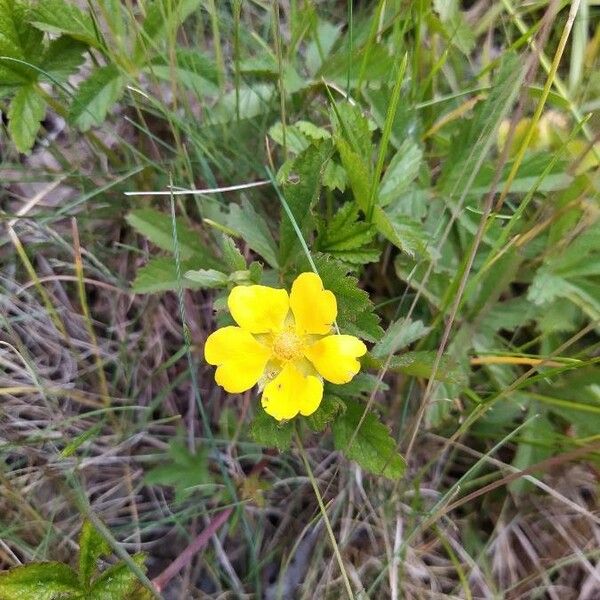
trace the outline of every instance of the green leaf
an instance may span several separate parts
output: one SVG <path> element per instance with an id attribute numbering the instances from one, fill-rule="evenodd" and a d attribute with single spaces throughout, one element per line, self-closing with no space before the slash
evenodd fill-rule
<path id="1" fill-rule="evenodd" d="M 404 474 L 406 467 L 405 459 L 396 451 L 396 445 L 388 430 L 377 418 L 373 413 L 367 413 L 359 429 L 359 423 L 364 411 L 364 405 L 352 400 L 346 400 L 347 409 L 333 424 L 334 445 L 336 449 L 342 451 L 349 460 L 354 460 L 364 469 L 376 475 L 381 475 L 390 479 L 398 479 Z"/>
<path id="2" fill-rule="evenodd" d="M 121 562 L 105 570 L 101 576 L 96 579 L 90 591 L 89 600 L 120 600 L 125 598 L 133 592 L 138 585 L 137 576 L 132 572 L 127 564 Z M 132 558 L 139 567 L 144 569 L 145 557 L 143 554 L 136 554 Z"/>
<path id="3" fill-rule="evenodd" d="M 343 412 L 346 408 L 345 403 L 337 396 L 329 394 L 325 394 L 317 410 L 311 415 L 305 418 L 309 428 L 316 432 L 320 432 L 324 431 L 328 424 L 332 422 L 340 412 Z"/>
<path id="4" fill-rule="evenodd" d="M 31 83 L 23 86 L 16 93 L 11 102 L 8 114 L 9 119 L 8 128 L 11 138 L 20 152 L 25 153 L 29 152 L 33 145 L 45 114 L 46 106 L 46 102 L 39 92 L 36 84 Z"/>
<path id="5" fill-rule="evenodd" d="M 225 234 L 222 234 L 221 241 L 221 247 L 223 256 L 223 260 L 230 272 L 233 272 L 243 270 L 247 268 L 246 260 L 237 247 L 233 239 Z"/>
<path id="6" fill-rule="evenodd" d="M 144 294 L 179 290 L 180 286 L 184 289 L 200 289 L 200 285 L 184 277 L 184 273 L 198 266 L 198 261 L 194 259 L 185 260 L 181 262 L 181 280 L 178 279 L 176 260 L 172 257 L 160 257 L 153 258 L 144 266 L 138 269 L 135 280 L 132 284 L 132 292 L 140 294 Z"/>
<path id="7" fill-rule="evenodd" d="M 367 211 L 370 196 L 371 174 L 371 169 L 370 164 L 351 148 L 350 144 L 341 138 L 336 137 L 336 145 L 351 188 L 356 202 L 363 211 Z"/>
<path id="8" fill-rule="evenodd" d="M 218 84 L 217 68 L 213 60 L 204 54 L 197 51 L 180 48 L 175 53 L 173 62 L 170 54 L 159 54 L 143 70 L 162 80 L 171 82 L 174 78 L 184 86 L 199 96 L 218 93 Z"/>
<path id="9" fill-rule="evenodd" d="M 132 210 L 126 217 L 127 223 L 156 246 L 171 253 L 175 253 L 173 225 L 171 217 L 166 213 L 150 208 Z M 180 216 L 176 221 L 176 229 L 178 250 L 182 259 L 194 259 L 198 263 L 194 267 L 215 268 L 220 267 L 219 261 L 211 255 L 209 251 L 203 243 L 199 233 L 190 228 Z"/>
<path id="10" fill-rule="evenodd" d="M 182 501 L 192 492 L 194 487 L 213 483 L 208 470 L 208 455 L 206 449 L 200 449 L 195 453 L 191 453 L 184 443 L 175 440 L 170 443 L 168 453 L 168 460 L 164 463 L 149 470 L 145 476 L 145 480 L 148 485 L 170 486 L 174 488 L 177 502 Z M 215 489 L 210 486 L 210 494 Z"/>
<path id="11" fill-rule="evenodd" d="M 249 247 L 260 255 L 274 268 L 278 268 L 277 250 L 275 242 L 264 219 L 245 198 L 242 202 L 241 207 L 236 204 L 231 204 L 230 208 L 230 212 L 227 219 L 227 226 L 234 231 L 238 232 L 242 239 L 247 243 Z"/>
<path id="12" fill-rule="evenodd" d="M 89 13 L 78 8 L 77 4 L 66 0 L 37 0 L 32 8 L 30 19 L 33 25 L 44 31 L 54 34 L 64 34 L 94 47 L 100 47 L 102 44 L 92 18 Z"/>
<path id="13" fill-rule="evenodd" d="M 382 235 L 398 248 L 413 258 L 415 255 L 428 256 L 428 236 L 423 227 L 420 223 L 404 215 L 398 214 L 393 215 L 385 212 L 383 208 L 375 206 L 373 216 L 373 222 Z"/>
<path id="14" fill-rule="evenodd" d="M 341 192 L 345 191 L 347 183 L 347 177 L 345 169 L 332 159 L 327 162 L 324 170 L 322 184 L 328 189 L 332 191 L 338 190 Z"/>
<path id="15" fill-rule="evenodd" d="M 279 422 L 265 412 L 262 408 L 258 408 L 250 427 L 250 435 L 254 441 L 263 446 L 276 448 L 281 451 L 285 451 L 290 447 L 294 430 L 293 421 L 283 422 Z"/>
<path id="16" fill-rule="evenodd" d="M 79 597 L 80 588 L 77 575 L 71 568 L 64 564 L 56 562 L 49 562 L 45 563 L 32 563 L 14 568 L 0 573 L 0 600 L 60 600 Z"/>
<path id="17" fill-rule="evenodd" d="M 367 293 L 359 287 L 357 278 L 347 275 L 350 269 L 347 265 L 327 255 L 316 253 L 313 259 L 325 288 L 333 292 L 336 296 L 338 311 L 337 322 L 342 332 L 350 332 L 370 341 L 376 341 L 383 333 L 381 329 L 377 324 L 379 319 L 373 311 L 374 308 Z M 304 270 L 311 270 L 307 261 L 304 265 Z"/>
<path id="18" fill-rule="evenodd" d="M 323 19 L 319 19 L 315 31 L 315 40 L 310 42 L 307 46 L 306 51 L 306 63 L 308 71 L 312 75 L 316 74 L 319 70 L 323 62 L 330 53 L 341 32 L 342 24 L 335 25 Z"/>
<path id="19" fill-rule="evenodd" d="M 79 539 L 79 577 L 81 584 L 85 589 L 89 589 L 93 577 L 97 569 L 97 562 L 99 558 L 110 554 L 110 547 L 104 538 L 99 534 L 90 521 L 85 520 L 82 527 Z"/>
<path id="20" fill-rule="evenodd" d="M 87 80 L 79 86 L 72 103 L 69 116 L 72 121 L 78 126 L 81 131 L 86 131 L 92 127 L 101 125 L 111 107 L 115 104 L 122 94 L 125 86 L 125 79 L 115 65 L 109 65 L 94 70 Z"/>
<path id="21" fill-rule="evenodd" d="M 379 186 L 378 202 L 382 207 L 392 203 L 400 198 L 401 194 L 407 190 L 418 174 L 422 159 L 423 152 L 418 145 L 412 140 L 405 140 L 389 164 Z"/>
<path id="22" fill-rule="evenodd" d="M 310 219 L 310 211 L 318 197 L 324 166 L 332 151 L 330 143 L 323 143 L 318 145 L 311 145 L 305 150 L 290 164 L 280 172 L 279 177 L 285 171 L 282 191 L 292 214 L 300 231 L 305 233 Z M 298 237 L 287 214 L 282 207 L 281 214 L 279 263 L 285 266 L 294 251 L 300 247 Z"/>
<path id="23" fill-rule="evenodd" d="M 422 321 L 413 321 L 409 319 L 400 319 L 390 325 L 382 339 L 372 348 L 371 353 L 375 358 L 387 358 L 388 355 L 395 354 L 399 350 L 408 346 L 413 342 L 427 335 L 431 329 L 423 324 Z"/>
<path id="24" fill-rule="evenodd" d="M 432 351 L 415 351 L 405 353 L 399 356 L 393 356 L 389 364 L 390 371 L 398 372 L 417 377 L 428 379 L 432 378 L 435 361 L 436 352 Z M 435 380 L 440 382 L 458 385 L 460 387 L 466 386 L 467 380 L 467 375 L 452 356 L 442 356 L 435 374 Z M 380 368 L 385 364 L 383 360 L 375 360 L 373 364 L 368 365 L 376 368 Z"/>
<path id="25" fill-rule="evenodd" d="M 64 35 L 51 41 L 43 57 L 41 67 L 48 75 L 47 80 L 53 83 L 53 80 L 64 81 L 73 73 L 77 70 L 84 60 L 83 54 L 87 47 L 85 44 L 67 36 Z"/>
<path id="26" fill-rule="evenodd" d="M 189 280 L 197 284 L 204 289 L 211 289 L 215 288 L 226 287 L 229 282 L 229 276 L 222 272 L 212 269 L 201 269 L 197 270 L 190 270 L 184 273 L 184 277 Z"/>
<path id="27" fill-rule="evenodd" d="M 288 150 L 296 154 L 299 154 L 308 148 L 311 143 L 301 131 L 293 125 L 288 125 L 285 129 L 285 140 Z M 284 139 L 283 126 L 281 122 L 276 122 L 269 130 L 270 137 L 277 143 L 282 146 L 283 146 Z"/>

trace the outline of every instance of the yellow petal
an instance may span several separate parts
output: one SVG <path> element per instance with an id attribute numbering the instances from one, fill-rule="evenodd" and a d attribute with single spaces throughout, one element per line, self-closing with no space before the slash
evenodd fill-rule
<path id="1" fill-rule="evenodd" d="M 330 291 L 324 289 L 320 277 L 314 273 L 307 272 L 299 275 L 293 283 L 290 298 L 290 305 L 295 318 L 296 327 L 299 334 L 319 334 L 323 335 L 331 332 L 332 327 L 337 315 L 337 303 L 334 294 Z"/>
<path id="2" fill-rule="evenodd" d="M 233 318 L 240 327 L 252 333 L 264 333 L 280 330 L 289 311 L 289 298 L 286 290 L 257 285 L 237 286 L 232 289 L 228 299 L 228 305 Z"/>
<path id="3" fill-rule="evenodd" d="M 266 412 L 278 420 L 288 420 L 294 417 L 299 413 L 305 416 L 312 414 L 318 407 L 322 399 L 323 391 L 323 383 L 318 377 L 310 375 L 306 376 L 302 373 L 291 363 L 287 363 L 279 374 L 264 387 L 261 403 Z"/>
<path id="4" fill-rule="evenodd" d="M 255 385 L 263 373 L 271 353 L 269 349 L 261 344 L 248 332 L 238 327 L 229 326 L 217 330 L 209 336 L 206 342 L 204 351 L 206 360 L 209 364 L 218 366 L 215 375 L 216 382 L 228 392 L 235 393 L 246 391 Z"/>
<path id="5" fill-rule="evenodd" d="M 348 382 L 360 371 L 360 363 L 356 358 L 365 354 L 367 349 L 364 343 L 356 337 L 348 335 L 332 335 L 321 339 L 305 350 L 305 356 L 309 359 L 320 374 L 327 380 L 335 384 L 343 384 Z"/>

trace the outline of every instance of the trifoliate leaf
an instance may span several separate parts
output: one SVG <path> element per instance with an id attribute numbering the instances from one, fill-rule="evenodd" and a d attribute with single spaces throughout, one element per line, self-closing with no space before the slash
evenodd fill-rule
<path id="1" fill-rule="evenodd" d="M 69 118 L 78 126 L 81 131 L 85 131 L 94 126 L 99 126 L 105 119 L 108 112 L 120 97 L 124 90 L 125 80 L 116 66 L 111 64 L 97 69 L 79 87 L 72 102 Z"/>
<path id="2" fill-rule="evenodd" d="M 80 588 L 77 575 L 71 568 L 64 564 L 56 562 L 49 562 L 45 563 L 32 563 L 14 568 L 0 573 L 0 600 L 60 600 L 79 597 Z"/>
<path id="3" fill-rule="evenodd" d="M 316 432 L 321 432 L 335 419 L 338 414 L 346 409 L 346 405 L 339 397 L 329 394 L 325 394 L 317 410 L 311 415 L 305 418 L 309 428 Z"/>
<path id="4" fill-rule="evenodd" d="M 99 534 L 90 521 L 85 520 L 82 527 L 79 538 L 79 578 L 82 586 L 86 589 L 90 587 L 92 579 L 96 571 L 98 559 L 111 553 L 110 547 L 104 538 Z"/>
<path id="5" fill-rule="evenodd" d="M 14 143 L 19 152 L 26 153 L 32 148 L 41 125 L 41 122 L 44 117 L 46 108 L 46 102 L 39 92 L 36 84 L 32 83 L 23 86 L 19 89 L 11 101 L 8 113 L 9 120 L 8 127 L 9 132 Z"/>
<path id="6" fill-rule="evenodd" d="M 290 447 L 294 430 L 294 426 L 292 421 L 286 422 L 279 422 L 267 414 L 262 408 L 258 408 L 250 427 L 250 434 L 254 441 L 264 446 L 276 448 L 281 451 L 285 451 Z"/>
<path id="7" fill-rule="evenodd" d="M 346 400 L 347 409 L 333 424 L 334 445 L 336 449 L 342 451 L 348 459 L 356 461 L 361 467 L 375 475 L 381 475 L 390 479 L 398 479 L 404 474 L 406 467 L 405 459 L 396 451 L 396 445 L 387 428 L 371 413 L 367 413 L 360 427 L 358 427 L 364 411 L 364 405 L 352 400 Z"/>

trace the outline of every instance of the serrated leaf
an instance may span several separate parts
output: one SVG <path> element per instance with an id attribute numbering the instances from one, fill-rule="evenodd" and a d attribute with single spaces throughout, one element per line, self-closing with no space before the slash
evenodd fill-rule
<path id="1" fill-rule="evenodd" d="M 90 591 L 89 596 L 89 600 L 112 600 L 121 599 L 132 593 L 135 588 L 139 585 L 136 574 L 132 572 L 126 563 L 121 562 L 105 570 L 95 581 Z M 144 554 L 136 554 L 132 558 L 140 568 L 144 568 L 145 558 Z"/>
<path id="2" fill-rule="evenodd" d="M 71 568 L 64 564 L 56 562 L 48 562 L 46 563 L 32 563 L 14 568 L 0 573 L 0 600 L 59 600 L 74 598 L 79 595 L 80 589 L 77 575 Z"/>
<path id="3" fill-rule="evenodd" d="M 54 34 L 64 34 L 74 38 L 94 47 L 101 47 L 101 42 L 98 38 L 98 34 L 92 18 L 90 14 L 80 9 L 75 3 L 64 0 L 38 0 L 34 4 L 30 17 L 32 24 L 44 31 Z"/>
<path id="4" fill-rule="evenodd" d="M 250 425 L 250 435 L 255 442 L 264 446 L 269 447 L 276 448 L 281 451 L 285 451 L 290 447 L 294 430 L 293 421 L 285 422 L 279 422 L 265 412 L 262 408 L 258 408 L 253 420 Z"/>
<path id="5" fill-rule="evenodd" d="M 372 348 L 371 353 L 375 358 L 387 358 L 388 355 L 394 354 L 399 350 L 406 347 L 416 340 L 421 338 L 428 334 L 431 328 L 425 326 L 421 320 L 414 321 L 407 319 L 400 319 L 390 325 L 381 340 Z"/>
<path id="6" fill-rule="evenodd" d="M 269 130 L 270 137 L 277 143 L 283 147 L 285 141 L 286 148 L 295 154 L 299 154 L 305 150 L 310 145 L 310 141 L 302 134 L 298 128 L 293 125 L 286 126 L 285 131 L 285 137 L 282 123 L 277 121 Z"/>
<path id="7" fill-rule="evenodd" d="M 139 233 L 147 238 L 155 245 L 164 250 L 175 253 L 174 236 L 172 218 L 166 213 L 150 208 L 144 208 L 131 211 L 126 217 L 126 222 Z M 176 218 L 177 247 L 182 259 L 194 258 L 198 263 L 194 267 L 216 268 L 220 266 L 219 261 L 211 255 L 203 243 L 199 233 L 195 231 L 181 218 Z"/>
<path id="8" fill-rule="evenodd" d="M 233 239 L 225 234 L 222 234 L 221 241 L 221 246 L 223 257 L 223 261 L 228 268 L 230 272 L 243 270 L 247 268 L 246 260 L 237 247 Z"/>
<path id="9" fill-rule="evenodd" d="M 238 232 L 241 237 L 248 245 L 253 250 L 261 256 L 274 268 L 278 268 L 277 250 L 275 242 L 266 222 L 263 218 L 245 198 L 241 205 L 231 204 L 230 208 L 230 212 L 227 219 L 227 224 L 233 231 Z"/>
<path id="10" fill-rule="evenodd" d="M 376 206 L 373 213 L 373 222 L 379 231 L 384 237 L 398 248 L 413 258 L 415 255 L 428 256 L 428 236 L 423 227 L 420 223 L 406 216 L 397 214 L 393 215 L 386 213 L 383 208 Z"/>
<path id="11" fill-rule="evenodd" d="M 171 257 L 159 257 L 151 259 L 145 266 L 138 269 L 135 280 L 132 284 L 132 292 L 140 294 L 154 293 L 166 291 L 177 291 L 181 287 L 185 289 L 200 289 L 200 285 L 190 280 L 184 278 L 184 273 L 199 265 L 196 259 L 191 259 L 181 262 L 181 279 L 178 278 L 177 267 L 175 258 Z"/>
<path id="12" fill-rule="evenodd" d="M 325 394 L 317 410 L 311 415 L 305 418 L 309 428 L 316 432 L 320 432 L 324 431 L 328 424 L 332 422 L 340 412 L 343 412 L 346 408 L 345 403 L 337 396 L 329 394 Z"/>
<path id="13" fill-rule="evenodd" d="M 71 120 L 78 126 L 81 131 L 86 131 L 92 127 L 101 125 L 110 109 L 117 101 L 123 93 L 125 85 L 125 79 L 115 65 L 109 65 L 94 70 L 87 80 L 80 85 L 76 93 L 71 106 L 69 115 Z"/>
<path id="14" fill-rule="evenodd" d="M 319 250 L 330 253 L 334 251 L 351 250 L 355 250 L 369 243 L 373 238 L 375 234 L 375 230 L 369 223 L 359 220 L 359 215 L 358 210 L 355 204 L 349 202 L 341 206 L 336 212 L 333 218 L 326 225 L 317 240 Z"/>
<path id="15" fill-rule="evenodd" d="M 210 289 L 222 287 L 226 287 L 228 285 L 229 279 L 228 275 L 222 272 L 212 269 L 200 269 L 198 270 L 190 270 L 184 273 L 184 277 L 189 280 L 197 284 L 204 289 Z"/>
<path id="16" fill-rule="evenodd" d="M 30 151 L 33 145 L 45 114 L 46 106 L 46 102 L 38 91 L 36 84 L 32 83 L 23 86 L 17 91 L 11 102 L 8 114 L 9 119 L 8 128 L 11 138 L 19 152 L 26 153 Z"/>
<path id="17" fill-rule="evenodd" d="M 47 79 L 51 82 L 55 80 L 62 81 L 66 80 L 69 76 L 77 70 L 84 60 L 83 54 L 87 47 L 84 43 L 64 35 L 51 41 L 43 57 L 41 67 L 48 75 Z"/>
<path id="18" fill-rule="evenodd" d="M 85 520 L 82 527 L 79 538 L 79 577 L 81 584 L 85 589 L 89 589 L 93 577 L 97 569 L 97 562 L 99 558 L 110 554 L 110 547 L 104 538 L 99 534 L 90 521 Z"/>
<path id="19" fill-rule="evenodd" d="M 364 115 L 358 105 L 347 102 L 337 103 L 332 111 L 332 121 L 336 135 L 336 142 L 341 139 L 347 142 L 348 148 L 358 156 L 365 165 L 371 165 L 373 149 L 371 138 L 372 123 L 370 123 L 368 118 Z"/>
<path id="20" fill-rule="evenodd" d="M 345 191 L 347 183 L 347 177 L 346 172 L 343 167 L 333 160 L 332 159 L 327 162 L 323 175 L 322 182 L 325 187 L 332 191 L 338 190 L 341 192 Z"/>
<path id="21" fill-rule="evenodd" d="M 432 351 L 415 351 L 411 352 L 407 352 L 399 356 L 393 356 L 389 364 L 389 370 L 427 379 L 431 378 L 434 374 L 433 369 L 435 362 L 436 352 Z M 449 356 L 442 356 L 435 374 L 435 380 L 460 386 L 466 385 L 467 379 L 467 375 L 453 357 Z M 383 360 L 376 361 L 371 365 L 379 369 L 383 366 Z"/>
<path id="22" fill-rule="evenodd" d="M 318 196 L 320 190 L 322 173 L 326 162 L 332 150 L 329 142 L 317 145 L 311 145 L 299 155 L 289 166 L 284 181 L 281 186 L 284 197 L 300 231 L 304 232 L 310 220 L 310 211 Z M 280 243 L 280 264 L 285 265 L 290 258 L 294 250 L 300 247 L 297 234 L 283 206 L 281 210 Z"/>
<path id="23" fill-rule="evenodd" d="M 370 196 L 371 174 L 370 164 L 365 161 L 358 153 L 353 150 L 348 142 L 342 138 L 336 137 L 336 145 L 351 188 L 357 205 L 364 211 L 368 210 L 368 205 Z"/>
<path id="24" fill-rule="evenodd" d="M 327 255 L 317 253 L 313 257 L 318 272 L 323 282 L 325 289 L 331 290 L 336 296 L 338 311 L 337 322 L 342 332 L 352 333 L 371 341 L 379 338 L 383 332 L 377 324 L 379 319 L 373 311 L 373 305 L 370 300 L 368 293 L 361 289 L 356 278 L 348 275 L 349 267 Z M 310 265 L 305 264 L 305 270 L 310 270 Z"/>
<path id="25" fill-rule="evenodd" d="M 396 445 L 387 428 L 371 413 L 367 413 L 359 429 L 359 424 L 364 411 L 364 405 L 352 400 L 346 400 L 347 409 L 332 425 L 335 449 L 342 451 L 349 460 L 354 460 L 364 469 L 375 475 L 379 475 L 392 479 L 399 479 L 404 473 L 406 469 L 405 459 L 396 450 Z"/>

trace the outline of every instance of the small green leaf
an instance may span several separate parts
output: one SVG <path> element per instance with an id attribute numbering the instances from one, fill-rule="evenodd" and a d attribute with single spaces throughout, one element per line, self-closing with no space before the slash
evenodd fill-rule
<path id="1" fill-rule="evenodd" d="M 31 83 L 21 87 L 12 99 L 8 113 L 9 120 L 8 129 L 12 139 L 16 147 L 20 152 L 25 153 L 29 152 L 33 145 L 45 114 L 46 106 L 46 102 L 38 91 L 36 84 Z"/>
<path id="2" fill-rule="evenodd" d="M 236 204 L 231 204 L 230 211 L 227 221 L 227 225 L 234 231 L 238 232 L 241 237 L 248 245 L 253 250 L 263 257 L 273 268 L 277 268 L 278 264 L 276 244 L 266 222 L 262 217 L 247 200 L 243 200 L 241 207 Z"/>
<path id="3" fill-rule="evenodd" d="M 70 119 L 78 126 L 81 131 L 86 131 L 92 127 L 101 125 L 110 109 L 117 101 L 123 92 L 125 85 L 125 79 L 114 64 L 95 69 L 87 80 L 79 86 L 72 103 L 70 110 Z"/>
<path id="4" fill-rule="evenodd" d="M 166 213 L 150 208 L 132 210 L 126 217 L 126 222 L 139 233 L 147 238 L 158 247 L 171 253 L 175 253 L 175 247 L 173 241 L 174 236 L 172 218 Z M 176 229 L 178 250 L 182 259 L 189 259 L 193 258 L 198 262 L 194 267 L 213 268 L 220 268 L 219 261 L 213 257 L 203 243 L 199 233 L 195 231 L 181 218 L 176 218 Z"/>
<path id="5" fill-rule="evenodd" d="M 223 256 L 223 260 L 230 272 L 243 270 L 247 268 L 246 260 L 237 247 L 233 239 L 225 234 L 222 234 L 221 239 L 221 247 Z"/>
<path id="6" fill-rule="evenodd" d="M 229 282 L 229 276 L 222 272 L 212 269 L 201 269 L 197 270 L 192 270 L 185 272 L 184 277 L 189 280 L 199 285 L 200 288 L 212 289 L 213 288 L 226 287 Z"/>
<path id="7" fill-rule="evenodd" d="M 87 47 L 84 43 L 64 35 L 51 41 L 41 63 L 41 67 L 48 75 L 47 80 L 53 83 L 53 80 L 64 81 L 73 73 L 77 70 L 84 60 L 83 54 Z"/>
<path id="8" fill-rule="evenodd" d="M 102 573 L 102 575 L 96 579 L 89 593 L 89 600 L 120 600 L 125 598 L 133 592 L 139 584 L 137 578 L 136 574 L 132 572 L 127 564 L 120 562 Z M 133 555 L 133 559 L 140 568 L 144 568 L 145 558 L 143 554 Z"/>
<path id="9" fill-rule="evenodd" d="M 151 259 L 146 265 L 138 270 L 134 281 L 132 284 L 132 292 L 140 294 L 154 293 L 166 291 L 176 291 L 181 287 L 185 289 L 200 289 L 200 285 L 190 280 L 184 278 L 183 274 L 195 267 L 199 266 L 197 261 L 193 259 L 181 262 L 180 279 L 178 276 L 177 267 L 175 259 L 171 257 L 160 257 Z"/>
<path id="10" fill-rule="evenodd" d="M 353 150 L 348 142 L 342 138 L 337 137 L 336 140 L 336 145 L 351 188 L 357 205 L 364 211 L 368 211 L 369 206 L 371 179 L 371 171 L 370 164 L 356 152 Z"/>
<path id="11" fill-rule="evenodd" d="M 434 375 L 433 368 L 435 364 L 436 352 L 432 351 L 415 351 L 404 353 L 398 356 L 393 356 L 389 364 L 390 371 L 398 372 L 417 377 L 428 379 Z M 460 386 L 466 385 L 467 375 L 453 356 L 442 356 L 435 374 L 435 380 L 450 384 L 454 384 Z M 384 360 L 366 359 L 367 365 L 376 368 L 380 368 L 384 365 Z"/>
<path id="12" fill-rule="evenodd" d="M 294 125 L 288 125 L 285 130 L 285 142 L 287 149 L 296 154 L 299 154 L 309 147 L 310 142 L 302 132 Z M 284 137 L 283 126 L 281 122 L 276 122 L 269 130 L 270 137 L 277 143 L 282 146 L 284 145 Z"/>
<path id="13" fill-rule="evenodd" d="M 144 69 L 145 72 L 165 81 L 173 81 L 174 78 L 184 86 L 195 93 L 200 97 L 207 94 L 214 94 L 218 92 L 218 81 L 217 68 L 213 60 L 197 50 L 180 48 L 175 51 L 174 61 L 171 54 L 161 54 L 153 58 Z"/>
<path id="14" fill-rule="evenodd" d="M 89 13 L 82 10 L 74 3 L 63 0 L 38 0 L 33 5 L 30 18 L 33 25 L 44 31 L 54 34 L 64 34 L 97 48 L 101 45 L 95 25 Z"/>
<path id="15" fill-rule="evenodd" d="M 396 445 L 388 430 L 377 418 L 373 413 L 367 413 L 359 429 L 359 423 L 364 411 L 364 405 L 352 400 L 346 400 L 347 409 L 333 424 L 334 445 L 336 449 L 342 451 L 349 460 L 354 460 L 364 469 L 376 475 L 381 475 L 390 479 L 398 479 L 404 474 L 406 467 L 405 459 L 396 451 Z"/>
<path id="16" fill-rule="evenodd" d="M 317 410 L 311 415 L 306 418 L 307 425 L 312 430 L 316 432 L 320 432 L 324 431 L 328 424 L 332 422 L 340 412 L 342 412 L 346 409 L 346 405 L 339 397 L 329 394 L 325 394 Z"/>
<path id="17" fill-rule="evenodd" d="M 417 177 L 422 159 L 422 151 L 414 141 L 410 140 L 406 140 L 391 161 L 380 183 L 379 188 L 378 201 L 381 206 L 385 206 L 399 199 L 401 194 L 409 188 L 413 180 Z"/>
<path id="18" fill-rule="evenodd" d="M 85 589 L 89 589 L 93 577 L 96 572 L 98 559 L 104 556 L 109 555 L 111 551 L 110 547 L 104 538 L 99 534 L 90 521 L 85 520 L 82 527 L 79 539 L 79 577 L 81 584 Z"/>
<path id="19" fill-rule="evenodd" d="M 394 354 L 399 350 L 408 346 L 413 342 L 423 337 L 429 333 L 430 328 L 425 326 L 421 321 L 413 321 L 409 319 L 401 319 L 391 324 L 381 340 L 372 348 L 371 352 L 374 357 L 379 358 L 387 358 L 388 355 Z"/>
<path id="20" fill-rule="evenodd" d="M 347 177 L 345 169 L 332 159 L 327 162 L 323 175 L 323 185 L 328 189 L 332 191 L 338 190 L 341 192 L 345 191 L 347 184 Z"/>
<path id="21" fill-rule="evenodd" d="M 265 412 L 262 408 L 258 408 L 250 427 L 250 434 L 254 441 L 264 446 L 277 448 L 281 451 L 285 451 L 290 447 L 294 430 L 294 426 L 292 421 L 284 422 L 279 422 Z"/>
<path id="22" fill-rule="evenodd" d="M 408 255 L 414 257 L 415 255 L 428 256 L 428 236 L 423 227 L 420 223 L 404 215 L 398 214 L 389 214 L 383 210 L 380 206 L 376 206 L 373 215 L 373 222 L 381 234 L 393 244 Z"/>
<path id="23" fill-rule="evenodd" d="M 0 573 L 0 600 L 61 600 L 79 597 L 80 589 L 77 575 L 71 568 L 64 564 L 56 562 L 49 562 L 45 563 L 32 563 L 14 568 Z"/>

